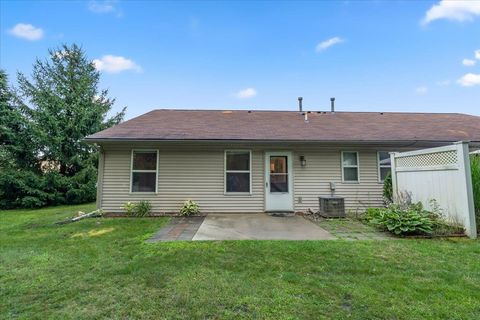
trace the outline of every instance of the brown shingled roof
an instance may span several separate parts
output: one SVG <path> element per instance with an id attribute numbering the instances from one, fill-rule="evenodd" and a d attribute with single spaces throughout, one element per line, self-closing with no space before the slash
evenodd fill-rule
<path id="1" fill-rule="evenodd" d="M 271 141 L 371 141 L 428 141 L 449 142 L 464 140 L 480 143 L 480 117 L 462 114 L 418 113 L 328 112 L 308 112 L 308 122 L 306 122 L 303 115 L 294 111 L 240 111 L 196 110 L 161 110 L 152 111 L 90 136 L 85 139 L 92 141 L 121 140 L 248 140 Z"/>

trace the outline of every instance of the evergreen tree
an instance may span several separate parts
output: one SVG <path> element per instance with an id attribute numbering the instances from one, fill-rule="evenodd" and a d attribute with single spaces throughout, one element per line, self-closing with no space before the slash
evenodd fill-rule
<path id="1" fill-rule="evenodd" d="M 0 71 L 0 208 L 31 207 L 67 203 L 81 203 L 95 200 L 97 171 L 96 167 L 98 153 L 95 147 L 82 141 L 86 136 L 115 125 L 123 119 L 125 108 L 111 117 L 107 117 L 115 100 L 108 97 L 108 90 L 98 90 L 100 74 L 81 48 L 74 44 L 70 46 L 64 45 L 57 49 L 49 51 L 49 59 L 43 61 L 36 59 L 30 80 L 23 73 L 18 74 L 18 93 L 9 89 L 6 72 Z"/>
<path id="2" fill-rule="evenodd" d="M 85 136 L 92 134 L 118 123 L 123 119 L 125 109 L 108 119 L 107 115 L 116 100 L 107 97 L 108 91 L 98 89 L 100 74 L 81 48 L 74 44 L 70 46 L 64 45 L 58 49 L 49 51 L 50 60 L 41 61 L 37 59 L 34 65 L 31 80 L 21 73 L 18 74 L 19 91 L 22 97 L 27 100 L 28 109 L 27 113 L 33 123 L 34 133 L 39 141 L 40 149 L 38 154 L 41 161 L 58 165 L 60 175 L 73 176 L 83 169 L 85 164 L 94 152 L 93 147 L 82 140 Z"/>
<path id="3" fill-rule="evenodd" d="M 28 120 L 23 111 L 22 105 L 8 85 L 8 78 L 5 70 L 0 70 L 0 168 L 12 167 L 17 166 L 23 168 L 35 169 L 37 165 L 34 137 L 31 133 L 31 128 Z"/>

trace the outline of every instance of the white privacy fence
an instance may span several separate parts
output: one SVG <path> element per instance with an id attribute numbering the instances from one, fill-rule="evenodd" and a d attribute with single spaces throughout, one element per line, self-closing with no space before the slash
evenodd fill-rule
<path id="1" fill-rule="evenodd" d="M 421 202 L 427 210 L 431 210 L 433 202 L 441 209 L 447 220 L 463 225 L 469 237 L 475 238 L 477 234 L 475 220 L 469 153 L 467 142 L 458 142 L 449 146 L 399 153 L 391 153 L 393 194 L 397 196 L 405 191 L 410 194 L 413 202 Z"/>

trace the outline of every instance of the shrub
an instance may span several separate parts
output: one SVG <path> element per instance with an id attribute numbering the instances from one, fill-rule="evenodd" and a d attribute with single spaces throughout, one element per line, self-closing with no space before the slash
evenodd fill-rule
<path id="1" fill-rule="evenodd" d="M 432 234 L 433 220 L 430 212 L 423 210 L 421 203 L 411 204 L 407 209 L 402 209 L 399 205 L 391 204 L 386 208 L 371 208 L 366 211 L 365 220 L 370 224 L 398 235 Z"/>
<path id="2" fill-rule="evenodd" d="M 66 201 L 71 204 L 77 204 L 91 202 L 95 201 L 96 197 L 96 191 L 97 169 L 92 166 L 88 166 L 69 178 L 70 186 L 69 190 L 65 194 Z"/>
<path id="3" fill-rule="evenodd" d="M 134 208 L 134 215 L 137 217 L 142 217 L 147 216 L 150 214 L 151 210 L 151 205 L 149 201 L 141 200 Z"/>
<path id="4" fill-rule="evenodd" d="M 180 211 L 181 215 L 186 216 L 197 214 L 200 212 L 198 204 L 191 200 L 186 200 L 188 201 L 185 201 L 183 206 Z"/>
<path id="5" fill-rule="evenodd" d="M 473 194 L 475 211 L 477 226 L 477 230 L 480 230 L 480 155 L 472 155 L 471 158 L 471 170 L 472 180 Z"/>
<path id="6" fill-rule="evenodd" d="M 130 201 L 123 204 L 122 208 L 126 211 L 126 215 L 132 217 L 143 217 L 149 215 L 151 211 L 151 205 L 149 201 L 148 201 L 143 200 L 136 204 Z"/>
<path id="7" fill-rule="evenodd" d="M 25 196 L 18 201 L 19 205 L 24 208 L 35 208 L 42 207 L 45 203 L 38 198 L 37 197 L 29 196 Z"/>
<path id="8" fill-rule="evenodd" d="M 126 212 L 126 215 L 129 216 L 133 216 L 134 214 L 135 205 L 134 203 L 129 201 L 129 202 L 124 203 L 122 207 Z"/>
<path id="9" fill-rule="evenodd" d="M 64 176 L 57 172 L 53 171 L 42 173 L 26 170 L 20 170 L 13 168 L 0 168 L 0 209 L 10 209 L 22 207 L 31 208 L 70 203 L 83 203 L 95 201 L 96 195 L 96 177 L 97 171 L 95 167 L 89 166 L 72 176 Z"/>
<path id="10" fill-rule="evenodd" d="M 385 209 L 383 208 L 367 208 L 363 216 L 363 219 L 368 223 L 380 215 L 380 212 L 378 212 Z"/>
<path id="11" fill-rule="evenodd" d="M 35 207 L 41 207 L 49 204 L 48 193 L 43 191 L 43 179 L 32 171 L 21 171 L 13 169 L 2 169 L 0 171 L 0 209 L 10 209 L 20 207 L 34 208 Z"/>
<path id="12" fill-rule="evenodd" d="M 387 204 L 389 204 L 393 202 L 393 192 L 392 179 L 391 172 L 389 172 L 385 178 L 384 181 L 383 190 L 383 194 L 384 202 Z"/>

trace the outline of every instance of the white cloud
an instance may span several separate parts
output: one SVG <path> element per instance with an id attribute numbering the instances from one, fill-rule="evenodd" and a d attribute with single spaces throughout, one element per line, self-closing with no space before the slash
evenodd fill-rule
<path id="1" fill-rule="evenodd" d="M 113 13 L 117 15 L 117 17 L 121 17 L 123 16 L 123 12 L 115 5 L 119 2 L 116 0 L 106 0 L 102 1 L 92 0 L 88 2 L 88 9 L 92 12 L 99 14 Z"/>
<path id="2" fill-rule="evenodd" d="M 97 70 L 102 71 L 109 73 L 119 73 L 123 71 L 134 70 L 132 71 L 141 72 L 142 68 L 133 61 L 121 56 L 105 55 L 98 59 L 94 59 L 93 62 Z"/>
<path id="3" fill-rule="evenodd" d="M 316 52 L 320 52 L 325 50 L 330 47 L 337 44 L 344 42 L 344 40 L 339 37 L 334 37 L 317 44 L 316 48 Z"/>
<path id="4" fill-rule="evenodd" d="M 480 60 L 480 49 L 478 50 L 476 50 L 475 53 L 475 57 L 476 59 Z"/>
<path id="5" fill-rule="evenodd" d="M 480 85 L 480 74 L 479 74 L 468 73 L 463 76 L 457 81 L 460 85 L 465 87 L 469 87 L 477 85 Z"/>
<path id="6" fill-rule="evenodd" d="M 34 26 L 30 24 L 18 23 L 13 28 L 9 30 L 9 33 L 17 37 L 32 41 L 38 40 L 42 38 L 43 38 L 44 34 L 43 30 L 40 28 L 34 27 Z"/>
<path id="7" fill-rule="evenodd" d="M 236 97 L 240 99 L 246 99 L 255 97 L 257 95 L 257 91 L 253 88 L 247 88 L 242 90 L 241 90 L 236 93 L 235 96 Z"/>
<path id="8" fill-rule="evenodd" d="M 435 20 L 442 19 L 452 20 L 461 22 L 465 21 L 469 21 L 473 20 L 475 16 L 480 16 L 480 1 L 474 0 L 441 0 L 438 4 L 434 5 L 427 11 L 425 16 L 421 23 L 425 25 Z"/>
<path id="9" fill-rule="evenodd" d="M 476 62 L 475 60 L 467 59 L 463 59 L 462 62 L 463 65 L 466 66 L 473 66 L 477 63 Z"/>
<path id="10" fill-rule="evenodd" d="M 428 88 L 425 86 L 419 86 L 421 87 L 417 87 L 415 90 L 416 93 L 420 95 L 423 95 L 427 93 L 428 92 Z"/>

